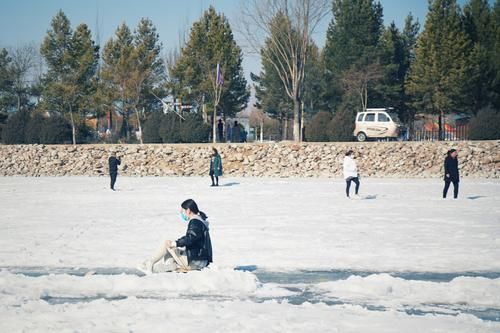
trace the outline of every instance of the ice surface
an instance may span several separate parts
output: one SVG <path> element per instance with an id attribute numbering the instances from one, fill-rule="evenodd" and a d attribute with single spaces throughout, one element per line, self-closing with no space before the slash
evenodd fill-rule
<path id="1" fill-rule="evenodd" d="M 332 179 L 225 179 L 221 182 L 232 185 L 212 189 L 208 178 L 118 178 L 117 192 L 109 191 L 107 178 L 0 178 L 0 331 L 168 331 L 174 327 L 176 331 L 265 332 L 500 332 L 500 259 L 500 181 L 463 179 L 459 200 L 440 198 L 442 182 L 438 180 L 362 180 L 361 192 L 371 200 L 349 200 L 344 198 L 344 181 Z M 177 218 L 180 202 L 192 197 L 209 216 L 215 263 L 209 270 L 184 274 L 172 273 L 141 277 L 129 274 L 84 276 L 61 274 L 60 268 L 133 267 L 152 254 L 164 238 L 174 239 L 182 235 L 186 226 Z M 50 274 L 31 276 L 16 273 L 12 267 L 45 267 Z M 255 272 L 234 271 L 235 266 L 257 267 Z"/>

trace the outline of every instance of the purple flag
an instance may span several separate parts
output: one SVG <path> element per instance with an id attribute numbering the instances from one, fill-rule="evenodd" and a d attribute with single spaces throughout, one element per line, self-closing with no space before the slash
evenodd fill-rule
<path id="1" fill-rule="evenodd" d="M 224 84 L 224 80 L 222 74 L 219 63 L 217 65 L 217 70 L 216 83 L 218 86 L 222 86 Z"/>

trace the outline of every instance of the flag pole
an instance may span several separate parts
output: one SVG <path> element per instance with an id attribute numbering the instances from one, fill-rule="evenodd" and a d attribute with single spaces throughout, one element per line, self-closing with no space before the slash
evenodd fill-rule
<path id="1" fill-rule="evenodd" d="M 221 90 L 222 89 L 221 84 L 221 77 L 222 75 L 220 69 L 220 65 L 221 64 L 217 63 L 216 71 L 215 84 L 215 101 L 214 105 L 213 124 L 213 129 L 212 127 L 213 135 L 213 143 L 217 142 L 216 138 L 217 136 L 217 126 L 216 122 L 217 114 L 217 109 L 219 102 Z"/>

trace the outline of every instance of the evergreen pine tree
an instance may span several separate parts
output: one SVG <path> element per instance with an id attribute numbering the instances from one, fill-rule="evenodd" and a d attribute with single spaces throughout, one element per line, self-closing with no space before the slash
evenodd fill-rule
<path id="1" fill-rule="evenodd" d="M 182 48 L 180 56 L 170 70 L 171 81 L 169 87 L 175 97 L 182 99 L 183 103 L 189 103 L 201 110 L 204 103 L 208 112 L 212 114 L 215 100 L 214 89 L 217 65 L 219 63 L 224 82 L 219 103 L 220 113 L 225 117 L 231 117 L 246 107 L 249 95 L 242 67 L 242 51 L 233 38 L 233 34 L 227 18 L 216 12 L 214 7 L 210 7 L 197 22 L 193 23 L 187 44 Z"/>
<path id="2" fill-rule="evenodd" d="M 14 105 L 14 93 L 12 88 L 14 79 L 12 74 L 11 65 L 12 60 L 5 48 L 1 48 L 0 51 L 0 112 L 7 113 Z"/>
<path id="3" fill-rule="evenodd" d="M 472 112 L 475 114 L 480 110 L 491 104 L 495 98 L 500 92 L 494 90 L 494 84 L 495 75 L 494 64 L 494 25 L 493 14 L 487 0 L 471 0 L 464 6 L 464 24 L 465 30 L 471 42 L 470 66 L 468 74 L 468 84 L 467 91 L 468 97 L 466 101 Z"/>
<path id="4" fill-rule="evenodd" d="M 103 60 L 101 74 L 103 84 L 104 96 L 108 99 L 106 104 L 110 105 L 110 112 L 113 113 L 116 108 L 123 118 L 122 127 L 120 131 L 120 136 L 129 139 L 130 131 L 129 127 L 131 111 L 131 91 L 129 83 L 130 75 L 134 72 L 135 66 L 133 56 L 134 52 L 133 37 L 132 33 L 126 24 L 122 23 L 117 29 L 115 33 L 115 38 L 111 38 L 104 46 L 102 56 Z"/>
<path id="5" fill-rule="evenodd" d="M 381 4 L 372 0 L 333 0 L 333 18 L 328 29 L 326 43 L 324 51 L 325 75 L 325 80 L 323 96 L 327 107 L 332 110 L 339 106 L 344 96 L 344 88 L 341 82 L 346 71 L 355 71 L 362 72 L 367 67 L 378 61 L 379 57 L 378 45 L 383 29 Z"/>
<path id="6" fill-rule="evenodd" d="M 398 111 L 404 109 L 404 82 L 406 74 L 406 70 L 405 65 L 406 61 L 406 57 L 404 37 L 396 26 L 393 21 L 385 30 L 382 35 L 380 43 L 380 62 L 383 69 L 383 77 L 378 84 L 374 85 L 370 105 L 374 107 L 393 107 Z"/>
<path id="7" fill-rule="evenodd" d="M 60 10 L 52 20 L 50 29 L 41 46 L 41 53 L 47 64 L 48 69 L 43 81 L 43 108 L 50 112 L 55 111 L 69 116 L 72 128 L 73 144 L 76 144 L 76 129 L 79 122 L 83 122 L 85 118 L 83 112 L 90 107 L 88 102 L 91 96 L 95 91 L 95 78 L 98 60 L 98 47 L 94 45 L 90 31 L 85 24 L 80 24 L 73 33 L 68 17 Z"/>
<path id="8" fill-rule="evenodd" d="M 420 29 L 420 24 L 418 20 L 414 21 L 414 16 L 410 13 L 406 18 L 404 28 L 402 32 L 404 45 L 404 61 L 400 70 L 404 72 L 403 93 L 402 107 L 399 111 L 399 115 L 402 121 L 409 125 L 410 133 L 413 133 L 414 118 L 416 109 L 413 106 L 408 95 L 406 85 L 406 80 L 409 74 L 410 69 L 415 59 L 415 49 Z"/>
<path id="9" fill-rule="evenodd" d="M 460 9 L 455 0 L 430 0 L 429 5 L 429 10 L 423 31 L 418 40 L 416 50 L 416 57 L 407 80 L 407 90 L 413 99 L 413 105 L 418 110 L 439 114 L 439 122 L 440 138 L 442 138 L 442 117 L 447 113 L 461 111 L 468 111 L 464 107 L 466 98 L 467 76 L 469 69 L 470 42 L 464 30 Z"/>
<path id="10" fill-rule="evenodd" d="M 491 21 L 493 33 L 493 53 L 492 58 L 494 70 L 494 77 L 492 87 L 492 91 L 496 92 L 493 98 L 493 104 L 496 109 L 500 110 L 500 93 L 500 0 L 496 0 L 492 13 L 493 17 Z"/>
<path id="11" fill-rule="evenodd" d="M 162 44 L 159 40 L 159 35 L 152 21 L 143 17 L 140 21 L 134 35 L 134 42 L 138 73 L 140 73 L 139 77 L 142 81 L 140 84 L 137 102 L 135 106 L 135 112 L 139 115 L 146 116 L 152 112 L 159 112 L 161 109 L 161 103 L 156 96 L 161 96 L 165 94 L 164 87 L 166 76 L 166 72 L 164 63 L 161 57 Z M 137 117 L 139 123 L 143 117 Z M 141 110 L 144 110 L 146 114 L 142 114 Z"/>
<path id="12" fill-rule="evenodd" d="M 22 144 L 26 143 L 26 137 L 25 135 L 27 126 L 29 122 L 30 116 L 29 111 L 21 109 L 20 111 L 16 112 L 9 117 L 6 123 L 3 127 L 2 132 L 2 140 L 4 144 Z"/>

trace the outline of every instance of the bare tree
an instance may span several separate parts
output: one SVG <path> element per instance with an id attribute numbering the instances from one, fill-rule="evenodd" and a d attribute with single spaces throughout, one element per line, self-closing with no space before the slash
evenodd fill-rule
<path id="1" fill-rule="evenodd" d="M 169 50 L 165 49 L 163 55 L 163 59 L 166 69 L 167 81 L 171 79 L 171 71 L 175 66 L 178 60 L 181 55 L 181 50 L 186 44 L 186 40 L 188 36 L 189 26 L 188 20 L 186 19 L 183 26 L 179 29 L 178 34 L 178 41 L 177 45 L 172 46 Z"/>
<path id="2" fill-rule="evenodd" d="M 344 73 L 341 80 L 345 90 L 349 94 L 356 94 L 360 99 L 361 103 L 362 111 L 366 110 L 367 106 L 368 98 L 368 87 L 369 85 L 378 81 L 383 78 L 384 74 L 383 69 L 380 64 L 376 63 L 372 63 L 361 68 L 352 67 Z"/>
<path id="3" fill-rule="evenodd" d="M 250 125 L 254 127 L 259 128 L 260 137 L 258 141 L 263 142 L 264 122 L 264 121 L 266 117 L 265 113 L 261 110 L 255 107 L 251 110 L 249 122 L 250 120 Z"/>
<path id="4" fill-rule="evenodd" d="M 282 83 L 287 95 L 293 101 L 293 136 L 295 141 L 301 141 L 300 129 L 302 89 L 305 75 L 305 66 L 309 53 L 313 34 L 324 17 L 330 12 L 331 0 L 249 0 L 244 3 L 242 12 L 243 16 L 240 29 L 246 40 L 251 51 L 259 54 L 271 63 Z M 280 23 L 278 17 L 284 18 Z M 267 52 L 261 52 L 264 48 Z"/>
<path id="5" fill-rule="evenodd" d="M 150 73 L 150 69 L 142 70 L 137 68 L 130 72 L 130 76 L 128 81 L 129 85 L 130 104 L 136 115 L 137 122 L 139 134 L 139 138 L 140 144 L 143 144 L 143 134 L 140 117 L 140 112 L 138 108 L 142 95 L 141 94 L 145 80 L 149 77 Z M 144 107 L 142 112 L 144 114 Z"/>
<path id="6" fill-rule="evenodd" d="M 223 75 L 219 64 L 218 62 L 215 75 L 209 75 L 212 86 L 214 93 L 214 108 L 212 128 L 212 135 L 213 143 L 216 143 L 217 131 L 217 120 L 216 122 L 217 114 L 217 109 L 218 109 L 222 93 Z"/>
<path id="7" fill-rule="evenodd" d="M 37 79 L 35 71 L 37 64 L 37 62 L 40 57 L 37 47 L 33 44 L 28 44 L 10 49 L 9 53 L 12 60 L 11 65 L 13 76 L 13 87 L 17 100 L 17 111 L 20 110 L 23 98 L 26 98 L 30 85 Z"/>

